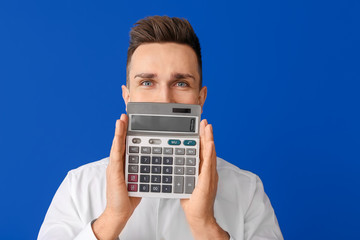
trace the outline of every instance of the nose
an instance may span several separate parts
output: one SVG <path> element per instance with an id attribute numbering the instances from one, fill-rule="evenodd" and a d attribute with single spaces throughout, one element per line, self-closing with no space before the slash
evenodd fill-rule
<path id="1" fill-rule="evenodd" d="M 158 96 L 156 98 L 157 101 L 156 102 L 173 103 L 175 102 L 173 96 L 173 95 L 170 88 L 166 86 L 164 86 L 160 88 L 160 91 L 158 91 Z"/>

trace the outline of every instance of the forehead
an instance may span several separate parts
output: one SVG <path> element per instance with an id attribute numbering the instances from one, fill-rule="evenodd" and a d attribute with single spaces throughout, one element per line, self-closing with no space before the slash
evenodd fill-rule
<path id="1" fill-rule="evenodd" d="M 129 71 L 129 75 L 131 80 L 136 74 L 147 72 L 155 73 L 159 75 L 165 74 L 182 73 L 188 73 L 193 75 L 196 79 L 200 78 L 198 70 L 198 66 L 197 57 L 194 50 L 189 46 L 184 44 L 172 43 L 147 43 L 139 46 L 134 52 L 131 59 Z"/>

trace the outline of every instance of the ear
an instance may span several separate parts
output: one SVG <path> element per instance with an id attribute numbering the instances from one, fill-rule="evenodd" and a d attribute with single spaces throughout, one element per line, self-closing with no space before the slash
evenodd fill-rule
<path id="1" fill-rule="evenodd" d="M 129 89 L 124 85 L 122 85 L 122 96 L 125 104 L 127 107 L 127 105 L 130 100 L 130 96 Z"/>
<path id="2" fill-rule="evenodd" d="M 207 95 L 207 88 L 205 85 L 200 91 L 198 99 L 198 102 L 202 109 L 203 109 L 203 106 L 205 102 Z"/>

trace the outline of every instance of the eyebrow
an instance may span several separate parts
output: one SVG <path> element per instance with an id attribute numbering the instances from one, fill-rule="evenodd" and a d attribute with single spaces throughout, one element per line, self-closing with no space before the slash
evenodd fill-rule
<path id="1" fill-rule="evenodd" d="M 151 73 L 141 73 L 136 75 L 135 74 L 134 78 L 140 77 L 141 78 L 156 78 L 157 76 L 157 74 Z"/>
<path id="2" fill-rule="evenodd" d="M 186 73 L 175 73 L 171 75 L 172 78 L 176 80 L 182 79 L 191 78 L 194 80 L 195 80 L 195 77 L 193 75 Z M 139 77 L 140 78 L 156 78 L 157 76 L 157 74 L 153 73 L 139 73 L 141 74 L 137 74 L 133 77 L 135 78 Z"/>
<path id="3" fill-rule="evenodd" d="M 191 79 L 195 80 L 195 77 L 193 75 L 185 73 L 174 73 L 176 74 L 172 74 L 172 78 L 176 79 L 176 80 L 180 79 L 193 78 Z"/>

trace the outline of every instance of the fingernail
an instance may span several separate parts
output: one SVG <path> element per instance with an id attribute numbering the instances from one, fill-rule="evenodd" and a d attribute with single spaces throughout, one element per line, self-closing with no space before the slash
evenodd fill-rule
<path id="1" fill-rule="evenodd" d="M 125 118 L 125 114 L 122 114 L 120 118 L 120 120 L 124 120 Z"/>

